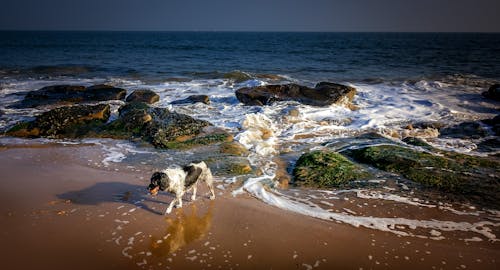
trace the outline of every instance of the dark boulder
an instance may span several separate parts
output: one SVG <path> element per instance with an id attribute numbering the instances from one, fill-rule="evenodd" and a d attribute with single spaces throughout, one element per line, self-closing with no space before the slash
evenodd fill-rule
<path id="1" fill-rule="evenodd" d="M 488 90 L 488 91 L 482 93 L 482 94 L 484 97 L 498 101 L 500 101 L 500 84 L 493 84 Z"/>
<path id="2" fill-rule="evenodd" d="M 116 100 L 123 100 L 125 97 L 127 92 L 125 89 L 112 86 L 103 84 L 98 85 L 94 85 L 86 88 L 85 93 L 84 91 L 85 102 L 99 101 Z"/>
<path id="3" fill-rule="evenodd" d="M 495 138 L 486 139 L 482 141 L 477 144 L 477 151 L 482 152 L 489 153 L 494 152 L 498 152 L 500 149 L 500 137 L 493 137 Z"/>
<path id="4" fill-rule="evenodd" d="M 295 84 L 275 85 L 271 85 L 241 88 L 236 91 L 236 96 L 239 101 L 247 105 L 259 105 L 257 106 L 268 105 L 277 101 L 296 101 L 304 104 L 316 106 L 327 106 L 333 104 L 344 104 L 352 101 L 356 92 L 356 88 L 338 84 L 325 82 L 317 83 L 316 88 L 312 88 Z"/>
<path id="5" fill-rule="evenodd" d="M 210 104 L 210 101 L 208 96 L 206 95 L 192 95 L 184 99 L 171 102 L 171 104 L 193 104 L 199 102 L 206 104 Z"/>
<path id="6" fill-rule="evenodd" d="M 476 139 L 484 137 L 488 135 L 488 131 L 478 122 L 470 121 L 472 122 L 465 122 L 452 126 L 442 128 L 439 130 L 440 134 L 440 137 L 449 138 L 473 139 Z"/>
<path id="7" fill-rule="evenodd" d="M 127 102 L 144 102 L 150 104 L 156 103 L 160 100 L 160 96 L 158 94 L 151 90 L 147 89 L 143 89 L 141 90 L 136 90 L 129 95 L 126 99 Z"/>
<path id="8" fill-rule="evenodd" d="M 30 108 L 48 105 L 68 105 L 87 102 L 114 100 L 121 100 L 125 98 L 126 90 L 106 85 L 97 85 L 89 87 L 74 85 L 56 85 L 44 87 L 38 90 L 28 92 L 28 93 L 23 100 L 12 106 L 16 108 Z"/>
<path id="9" fill-rule="evenodd" d="M 343 156 L 335 152 L 329 151 L 313 151 L 302 155 L 298 160 L 293 171 L 294 180 L 294 184 L 301 186 L 327 188 L 338 187 L 347 184 L 349 181 L 362 179 L 368 177 L 369 173 Z"/>
<path id="10" fill-rule="evenodd" d="M 93 106 L 87 105 L 63 107 L 57 108 L 41 114 L 33 121 L 19 123 L 5 133 L 10 136 L 23 137 L 41 137 L 64 138 L 75 138 L 87 136 L 88 133 L 102 125 L 107 121 L 110 115 L 110 106 L 106 104 L 102 104 Z"/>
<path id="11" fill-rule="evenodd" d="M 496 136 L 500 136 L 500 115 L 498 115 L 491 119 L 488 119 L 482 120 L 482 122 L 490 126 L 491 126 L 492 131 L 494 132 Z"/>

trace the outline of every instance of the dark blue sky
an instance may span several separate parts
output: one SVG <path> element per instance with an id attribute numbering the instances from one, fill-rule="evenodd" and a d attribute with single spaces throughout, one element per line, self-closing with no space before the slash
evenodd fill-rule
<path id="1" fill-rule="evenodd" d="M 215 30 L 232 31 L 369 31 L 484 32 L 500 32 L 499 14 L 500 8 L 500 0 L 255 0 L 249 1 L 229 0 L 75 0 L 0 0 L 0 29 L 5 30 L 168 30 L 209 31 Z"/>

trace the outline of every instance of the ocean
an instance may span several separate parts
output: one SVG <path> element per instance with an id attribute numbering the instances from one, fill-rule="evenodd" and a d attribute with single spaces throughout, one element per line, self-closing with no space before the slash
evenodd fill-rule
<path id="1" fill-rule="evenodd" d="M 62 84 L 90 85 L 104 83 L 126 88 L 130 94 L 134 89 L 151 89 L 160 95 L 160 101 L 154 105 L 205 120 L 229 132 L 250 151 L 248 161 L 261 173 L 243 178 L 217 177 L 222 191 L 241 180 L 242 184 L 233 191 L 234 196 L 245 193 L 278 207 L 306 215 L 394 233 L 399 235 L 437 238 L 435 231 L 468 231 L 490 240 L 495 238 L 479 220 L 491 218 L 498 220 L 498 212 L 477 211 L 473 206 L 461 205 L 457 208 L 420 197 L 417 193 L 408 193 L 405 184 L 369 190 L 362 189 L 342 190 L 303 190 L 294 188 L 283 192 L 274 188 L 272 182 L 277 173 L 276 157 L 283 158 L 290 167 L 302 153 L 330 144 L 345 146 L 361 133 L 376 132 L 399 141 L 409 124 L 436 122 L 451 125 L 495 117 L 498 113 L 498 102 L 486 99 L 480 94 L 500 80 L 500 34 L 460 33 L 315 33 L 193 32 L 0 32 L 0 130 L 4 131 L 20 120 L 30 119 L 47 109 L 14 109 L 9 106 L 22 99 L 26 93 L 49 85 Z M 353 102 L 357 109 L 340 106 L 315 107 L 292 102 L 279 102 L 269 106 L 245 106 L 236 99 L 234 91 L 243 87 L 282 83 L 295 83 L 312 86 L 321 81 L 342 83 L 357 88 L 357 94 Z M 197 151 L 173 151 L 157 150 L 141 144 L 107 139 L 85 139 L 81 140 L 40 140 L 41 143 L 84 144 L 101 145 L 105 155 L 95 166 L 109 167 L 119 163 L 134 167 L 144 165 L 160 168 L 166 164 L 181 163 L 201 158 Z M 457 222 L 406 218 L 372 217 L 372 212 L 353 214 L 347 203 L 352 198 L 379 201 L 422 207 L 444 212 Z M 498 146 L 486 150 L 478 145 L 495 135 L 479 138 L 441 138 L 431 131 L 413 134 L 439 149 L 487 157 L 499 154 Z M 188 104 L 174 105 L 170 102 L 196 94 L 204 94 L 210 96 L 211 104 Z M 399 180 L 392 175 L 380 173 L 371 183 Z M 0 144 L 25 144 L 24 140 L 2 137 Z M 112 105 L 114 118 L 123 102 L 113 101 Z M 327 209 L 334 204 L 346 206 L 336 210 Z M 291 109 L 299 112 L 297 116 L 290 116 Z M 469 223 L 459 223 L 465 215 Z M 262 130 L 268 131 L 269 137 L 262 136 Z M 425 231 L 413 232 L 414 227 Z M 483 218 L 474 221 L 470 216 Z"/>
<path id="2" fill-rule="evenodd" d="M 320 80 L 349 81 L 433 78 L 458 75 L 472 75 L 492 79 L 500 79 L 500 34 L 448 33 L 271 33 L 235 32 L 0 32 L 0 71 L 3 77 L 9 77 L 15 74 L 36 77 L 63 75 L 88 78 L 105 77 L 138 78 L 142 80 L 160 81 L 165 78 L 181 76 L 195 79 L 210 77 L 217 73 L 225 73 L 237 70 L 250 73 L 283 74 L 299 80 L 316 81 Z"/>

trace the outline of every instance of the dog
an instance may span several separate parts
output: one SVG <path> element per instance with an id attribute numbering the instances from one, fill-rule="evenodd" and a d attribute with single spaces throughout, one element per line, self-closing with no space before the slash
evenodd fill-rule
<path id="1" fill-rule="evenodd" d="M 211 193 L 210 199 L 215 200 L 215 194 L 213 186 L 213 177 L 210 168 L 208 168 L 205 162 L 202 161 L 198 163 L 192 163 L 182 168 L 169 168 L 162 171 L 153 173 L 148 188 L 151 195 L 155 196 L 160 190 L 174 193 L 175 197 L 168 207 L 165 213 L 166 214 L 170 213 L 176 201 L 178 204 L 178 208 L 182 208 L 182 197 L 187 191 L 192 190 L 193 192 L 191 198 L 192 202 L 196 199 L 197 185 L 200 181 L 205 182 Z"/>

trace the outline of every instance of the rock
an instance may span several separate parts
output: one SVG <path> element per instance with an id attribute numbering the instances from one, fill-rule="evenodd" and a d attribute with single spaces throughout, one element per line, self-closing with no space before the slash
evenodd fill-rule
<path id="1" fill-rule="evenodd" d="M 173 148 L 174 145 L 171 145 L 171 142 L 175 142 L 176 138 L 186 136 L 193 137 L 201 132 L 204 127 L 211 125 L 209 122 L 195 119 L 187 115 L 176 113 L 163 108 L 150 108 L 148 113 L 152 116 L 152 120 L 147 127 L 145 134 L 150 142 L 156 147 L 163 148 Z"/>
<path id="2" fill-rule="evenodd" d="M 299 117 L 300 115 L 300 111 L 296 108 L 292 109 L 288 111 L 288 116 L 293 117 Z"/>
<path id="3" fill-rule="evenodd" d="M 159 101 L 160 100 L 160 96 L 153 91 L 148 89 L 143 89 L 141 90 L 136 90 L 129 95 L 126 99 L 126 102 L 144 102 L 150 104 L 152 104 Z"/>
<path id="4" fill-rule="evenodd" d="M 482 94 L 484 97 L 498 101 L 500 101 L 500 84 L 493 84 L 488 90 L 488 91 L 482 93 Z"/>
<path id="5" fill-rule="evenodd" d="M 248 151 L 246 147 L 240 143 L 238 142 L 232 141 L 234 142 L 227 142 L 220 145 L 220 151 L 221 153 L 233 155 L 238 156 L 244 156 L 248 154 Z"/>
<path id="6" fill-rule="evenodd" d="M 328 188 L 341 186 L 348 183 L 349 181 L 361 179 L 368 177 L 370 175 L 359 166 L 350 161 L 343 156 L 335 152 L 329 151 L 314 151 L 302 155 L 298 160 L 293 171 L 294 183 L 301 186 Z"/>
<path id="7" fill-rule="evenodd" d="M 125 98 L 127 91 L 124 89 L 111 86 L 109 85 L 101 84 L 99 85 L 94 85 L 86 88 L 84 92 L 85 102 L 97 101 L 118 100 L 122 100 Z"/>
<path id="8" fill-rule="evenodd" d="M 439 130 L 440 137 L 449 138 L 474 139 L 481 138 L 487 136 L 488 132 L 480 123 L 476 122 L 464 122 L 457 125 L 452 126 L 443 128 Z"/>
<path id="9" fill-rule="evenodd" d="M 232 80 L 233 81 L 236 83 L 240 83 L 251 79 L 253 78 L 248 74 L 244 72 L 238 71 L 233 71 L 231 72 L 225 73 L 223 76 L 223 78 Z"/>
<path id="10" fill-rule="evenodd" d="M 229 164 L 228 169 L 228 173 L 234 175 L 239 175 L 248 174 L 252 172 L 253 171 L 252 168 L 248 162 L 245 162 L 241 163 L 233 163 Z"/>
<path id="11" fill-rule="evenodd" d="M 210 104 L 210 101 L 208 96 L 206 95 L 192 95 L 184 99 L 171 102 L 171 104 L 193 104 L 199 102 L 206 104 Z"/>
<path id="12" fill-rule="evenodd" d="M 110 115 L 110 106 L 105 104 L 102 104 L 93 106 L 86 105 L 78 106 L 60 107 L 44 113 L 39 116 L 33 121 L 19 123 L 8 131 L 7 135 L 19 137 L 43 137 L 66 138 L 77 138 L 86 136 L 91 131 L 104 124 L 108 119 Z"/>
<path id="13" fill-rule="evenodd" d="M 500 149 L 500 138 L 498 137 L 494 137 L 496 138 L 487 139 L 477 144 L 477 151 L 482 152 L 490 153 L 493 152 L 498 152 Z"/>
<path id="14" fill-rule="evenodd" d="M 58 105 L 62 104 L 67 105 L 94 101 L 117 100 L 121 100 L 125 98 L 126 90 L 106 85 L 97 85 L 85 88 L 84 86 L 72 85 L 56 85 L 44 87 L 38 90 L 28 92 L 28 93 L 23 100 L 13 105 L 12 107 L 19 108 L 29 108 L 48 105 Z"/>
<path id="15" fill-rule="evenodd" d="M 291 175 L 287 172 L 288 162 L 282 158 L 278 156 L 274 158 L 273 157 L 273 161 L 276 165 L 275 176 L 273 180 L 275 182 L 275 186 L 282 189 L 288 189 L 290 181 L 291 181 Z"/>
<path id="16" fill-rule="evenodd" d="M 150 108 L 148 104 L 141 102 L 131 102 L 126 104 L 119 108 L 119 118 L 105 126 L 101 134 L 101 136 L 114 138 L 119 139 L 129 139 L 135 137 L 142 137 L 143 130 L 145 129 L 147 123 L 152 122 L 152 117 L 149 113 Z"/>
<path id="17" fill-rule="evenodd" d="M 237 157 L 229 155 L 220 155 L 222 156 L 211 157 L 204 160 L 213 170 L 214 174 L 218 175 L 231 176 L 243 175 L 252 173 L 253 169 L 249 162 L 246 158 L 242 157 Z"/>
<path id="18" fill-rule="evenodd" d="M 378 145 L 344 151 L 344 153 L 359 162 L 367 164 L 386 171 L 400 174 L 408 179 L 422 184 L 427 187 L 434 188 L 457 195 L 464 196 L 479 203 L 486 202 L 495 205 L 497 208 L 500 204 L 500 195 L 498 192 L 500 185 L 497 176 L 499 174 L 500 162 L 484 158 L 448 152 L 440 152 L 440 155 L 435 155 L 425 152 L 421 152 L 400 146 L 392 145 Z"/>
<path id="19" fill-rule="evenodd" d="M 402 140 L 402 141 L 409 145 L 417 146 L 428 149 L 433 147 L 427 143 L 427 142 L 420 138 L 414 137 L 407 137 Z"/>
<path id="20" fill-rule="evenodd" d="M 356 88 L 333 83 L 322 82 L 317 84 L 315 88 L 311 88 L 295 84 L 275 85 L 271 85 L 241 88 L 236 91 L 236 95 L 239 101 L 247 105 L 259 105 L 257 106 L 268 105 L 277 101 L 296 101 L 304 104 L 316 106 L 327 106 L 333 104 L 345 104 L 352 101 L 356 92 Z"/>
<path id="21" fill-rule="evenodd" d="M 445 124 L 440 122 L 419 122 L 411 125 L 411 129 L 436 129 L 438 130 L 445 127 Z"/>
<path id="22" fill-rule="evenodd" d="M 482 122 L 490 126 L 491 126 L 492 131 L 494 132 L 496 136 L 500 136 L 500 115 L 498 115 L 491 119 L 488 119 L 482 120 Z"/>
<path id="23" fill-rule="evenodd" d="M 254 77 L 261 79 L 264 79 L 272 81 L 280 81 L 285 80 L 285 78 L 279 75 L 273 74 L 258 74 Z"/>

